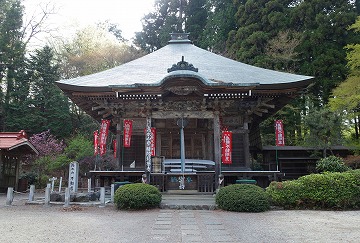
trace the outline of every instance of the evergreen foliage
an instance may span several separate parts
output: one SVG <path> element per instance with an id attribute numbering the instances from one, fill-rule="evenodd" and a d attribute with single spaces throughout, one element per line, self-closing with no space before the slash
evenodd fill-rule
<path id="1" fill-rule="evenodd" d="M 146 209 L 159 207 L 162 199 L 162 196 L 159 190 L 154 186 L 148 184 L 142 183 L 137 183 L 131 184 L 124 185 L 118 188 L 115 193 L 114 197 L 114 201 L 118 209 Z"/>
<path id="2" fill-rule="evenodd" d="M 327 150 L 331 150 L 331 146 L 340 145 L 342 144 L 342 136 L 341 132 L 342 122 L 341 116 L 331 112 L 330 110 L 325 107 L 324 108 L 315 110 L 309 113 L 305 118 L 305 123 L 309 130 L 305 138 L 305 145 L 315 147 L 323 150 L 323 157 L 327 157 Z"/>
<path id="3" fill-rule="evenodd" d="M 237 10 L 236 4 L 231 0 L 208 0 L 206 5 L 206 9 L 208 13 L 208 16 L 204 30 L 201 34 L 200 41 L 197 43 L 199 47 L 210 50 L 215 53 L 217 53 L 225 55 L 226 51 L 226 44 L 228 37 L 229 32 L 236 28 L 235 14 Z M 193 33 L 190 30 L 191 37 Z"/>
<path id="4" fill-rule="evenodd" d="M 84 136 L 79 134 L 68 140 L 66 148 L 64 148 L 63 153 L 56 157 L 49 165 L 49 170 L 52 171 L 62 170 L 63 171 L 67 171 L 69 164 L 73 161 L 79 161 L 80 173 L 83 174 L 94 168 L 95 160 L 93 154 L 93 146 L 92 141 Z"/>
<path id="5" fill-rule="evenodd" d="M 270 205 L 267 196 L 262 188 L 258 186 L 249 184 L 236 184 L 232 185 L 226 186 L 220 189 L 216 196 L 216 203 L 219 208 L 229 211 L 244 212 L 261 212 L 266 211 L 270 209 Z"/>
<path id="6" fill-rule="evenodd" d="M 343 82 L 333 90 L 332 96 L 330 99 L 329 103 L 332 110 L 338 112 L 343 112 L 349 120 L 353 129 L 351 133 L 354 134 L 355 144 L 359 143 L 359 139 L 360 123 L 359 125 L 360 117 L 360 78 L 359 80 L 360 72 L 360 43 L 353 43 L 346 46 L 348 66 L 350 70 L 349 74 L 344 82 Z M 357 21 L 349 28 L 357 33 L 360 33 L 360 18 L 358 17 Z"/>
<path id="7" fill-rule="evenodd" d="M 344 159 L 334 156 L 329 156 L 324 158 L 323 158 L 316 162 L 316 170 L 319 172 L 344 172 L 350 169 L 349 167 L 345 165 Z"/>
<path id="8" fill-rule="evenodd" d="M 25 47 L 22 41 L 22 21 L 23 9 L 19 0 L 1 0 L 0 3 L 0 130 L 8 130 L 7 125 L 8 120 L 7 117 L 13 113 L 12 109 L 17 109 L 27 94 L 28 84 L 21 82 L 25 77 Z"/>
<path id="9" fill-rule="evenodd" d="M 319 174 L 313 174 L 301 177 L 297 180 L 280 182 L 272 182 L 266 190 L 266 192 L 271 199 L 272 204 L 288 208 L 324 209 L 356 209 L 360 207 L 360 169 L 341 173 L 338 172 Z"/>

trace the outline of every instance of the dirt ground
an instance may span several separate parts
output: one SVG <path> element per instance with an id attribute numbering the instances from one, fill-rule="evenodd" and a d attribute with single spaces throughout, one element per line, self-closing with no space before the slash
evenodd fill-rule
<path id="1" fill-rule="evenodd" d="M 12 206 L 5 206 L 6 196 L 0 194 L 0 242 L 134 242 L 258 242 L 360 242 L 360 211 L 322 211 L 300 210 L 273 210 L 262 213 L 239 213 L 216 210 L 175 210 L 159 209 L 140 211 L 117 211 L 112 204 L 102 208 L 97 206 L 89 207 L 72 206 L 68 209 L 61 206 L 25 205 L 26 198 L 15 200 Z"/>

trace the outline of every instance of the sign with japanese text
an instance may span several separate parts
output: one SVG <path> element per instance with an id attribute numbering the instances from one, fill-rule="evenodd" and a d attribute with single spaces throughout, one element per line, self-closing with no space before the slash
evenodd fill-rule
<path id="1" fill-rule="evenodd" d="M 124 147 L 130 147 L 131 145 L 132 128 L 133 122 L 132 120 L 124 120 L 124 139 L 123 144 L 124 142 Z"/>
<path id="2" fill-rule="evenodd" d="M 145 156 L 146 170 L 147 172 L 151 172 L 151 163 L 152 151 L 151 146 L 152 140 L 151 123 L 151 119 L 152 118 L 148 117 L 146 119 L 145 137 Z"/>
<path id="3" fill-rule="evenodd" d="M 155 127 L 151 127 L 150 130 L 150 134 L 149 132 L 150 136 L 149 138 L 150 140 L 150 144 L 151 156 L 156 156 L 156 129 Z M 147 132 L 146 128 L 144 130 L 145 136 L 147 135 L 146 132 Z"/>
<path id="4" fill-rule="evenodd" d="M 225 164 L 232 164 L 232 132 L 228 131 L 223 131 L 222 134 L 222 144 L 221 149 L 222 163 Z"/>
<path id="5" fill-rule="evenodd" d="M 276 146 L 285 146 L 283 125 L 282 120 L 276 120 L 275 123 L 275 130 L 276 142 Z"/>
<path id="6" fill-rule="evenodd" d="M 104 155 L 106 152 L 106 142 L 108 134 L 110 124 L 110 120 L 103 120 L 101 121 L 100 134 L 100 155 Z"/>
<path id="7" fill-rule="evenodd" d="M 76 161 L 74 161 L 69 164 L 69 176 L 68 185 L 70 192 L 77 192 L 78 188 L 78 183 L 79 167 L 79 163 Z"/>

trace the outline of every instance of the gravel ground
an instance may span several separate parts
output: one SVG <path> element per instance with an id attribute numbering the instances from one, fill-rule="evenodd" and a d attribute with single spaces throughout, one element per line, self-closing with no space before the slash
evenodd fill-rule
<path id="1" fill-rule="evenodd" d="M 13 206 L 5 206 L 6 196 L 0 194 L 0 242 L 119 242 L 257 242 L 360 242 L 360 211 L 322 211 L 300 210 L 274 210 L 263 213 L 239 213 L 217 210 L 213 211 L 207 210 L 172 210 L 158 209 L 142 211 L 119 211 L 109 204 L 105 208 L 93 207 L 86 207 L 72 206 L 66 209 L 61 206 L 25 205 L 26 197 L 15 196 Z"/>

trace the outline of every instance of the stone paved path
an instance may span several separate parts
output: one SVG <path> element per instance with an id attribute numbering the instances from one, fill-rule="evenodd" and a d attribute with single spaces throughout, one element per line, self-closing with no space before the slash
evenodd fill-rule
<path id="1" fill-rule="evenodd" d="M 151 240 L 155 242 L 170 242 L 174 240 L 173 236 L 178 235 L 178 242 L 237 242 L 237 241 L 226 228 L 221 218 L 217 217 L 214 211 L 184 210 L 160 210 L 152 230 Z"/>

